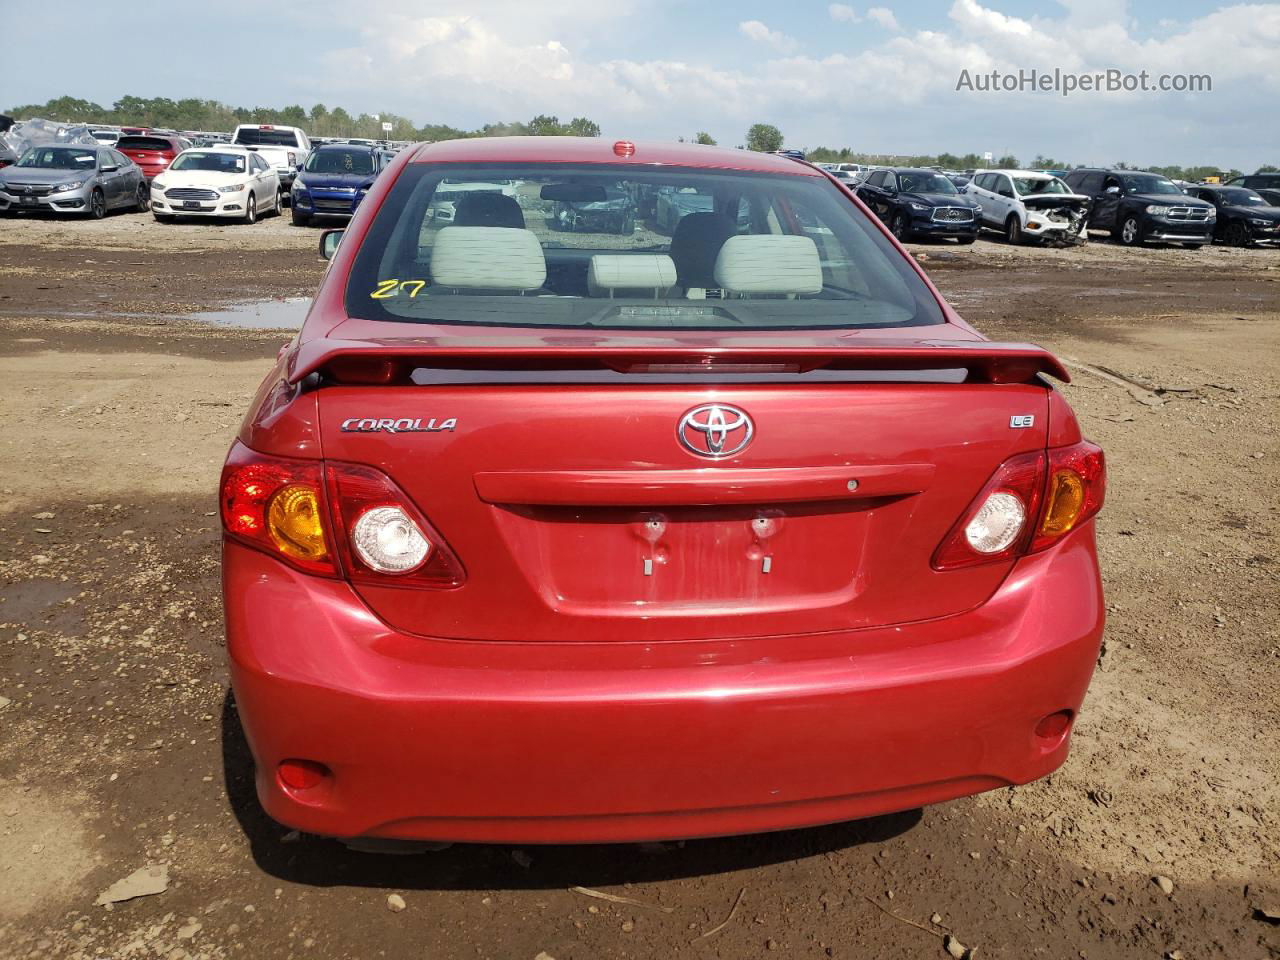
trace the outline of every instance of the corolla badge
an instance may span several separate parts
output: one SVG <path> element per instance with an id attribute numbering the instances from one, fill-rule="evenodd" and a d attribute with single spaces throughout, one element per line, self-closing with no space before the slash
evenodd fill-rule
<path id="1" fill-rule="evenodd" d="M 360 432 L 375 433 L 380 432 L 396 434 L 401 433 L 454 431 L 457 424 L 457 418 L 449 418 L 438 421 L 434 418 L 427 419 L 417 418 L 350 418 L 343 421 L 340 428 L 344 432 Z"/>
<path id="2" fill-rule="evenodd" d="M 699 456 L 714 459 L 722 459 L 736 455 L 750 443 L 754 434 L 754 424 L 746 412 L 734 406 L 721 404 L 709 404 L 696 407 L 684 414 L 678 423 L 677 436 L 680 443 L 687 451 Z"/>

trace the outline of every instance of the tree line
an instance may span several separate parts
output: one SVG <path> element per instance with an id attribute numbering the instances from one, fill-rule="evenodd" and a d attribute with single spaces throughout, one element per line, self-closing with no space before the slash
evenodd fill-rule
<path id="1" fill-rule="evenodd" d="M 321 103 L 308 108 L 295 104 L 280 108 L 260 107 L 232 107 L 215 100 L 123 97 L 108 107 L 88 100 L 65 96 L 40 104 L 19 105 L 6 112 L 16 118 L 40 117 L 67 123 L 93 123 L 173 129 L 183 131 L 229 131 L 241 123 L 272 124 L 300 127 L 312 136 L 416 141 L 518 135 L 600 136 L 600 125 L 582 116 L 562 123 L 557 116 L 539 115 L 526 122 L 489 123 L 471 130 L 440 124 L 417 126 L 406 118 L 389 112 L 352 114 L 340 106 L 332 109 Z M 384 131 L 383 123 L 391 123 L 391 131 Z"/>
<path id="2" fill-rule="evenodd" d="M 216 100 L 122 97 L 109 107 L 87 100 L 64 96 L 39 104 L 20 105 L 7 112 L 15 118 L 41 117 L 62 122 L 123 125 L 206 131 L 229 131 L 239 123 L 267 123 L 301 127 L 311 136 L 427 141 L 479 137 L 529 135 L 600 136 L 599 124 L 581 116 L 563 123 L 553 115 L 539 115 L 526 122 L 489 123 L 472 130 L 441 124 L 414 125 L 409 119 L 392 113 L 351 113 L 339 106 L 331 109 L 320 103 L 307 108 L 297 104 L 281 108 L 228 106 Z M 976 153 L 920 155 L 877 154 L 819 146 L 806 151 L 807 159 L 816 162 L 849 162 L 871 165 L 941 168 L 959 170 L 981 168 L 1021 168 L 1018 157 L 1010 154 L 988 162 Z M 751 124 L 740 148 L 766 153 L 782 149 L 786 140 L 779 127 L 766 123 Z M 1238 176 L 1241 172 L 1204 165 L 1182 166 L 1172 165 L 1144 168 L 1171 178 L 1193 181 L 1216 175 Z M 1071 169 L 1080 165 L 1037 154 L 1028 166 L 1033 169 Z M 698 131 L 691 139 L 694 143 L 713 145 L 717 142 L 708 132 Z M 1140 169 L 1119 161 L 1111 166 L 1120 169 Z M 1257 172 L 1274 172 L 1278 168 L 1264 165 Z M 383 122 L 392 124 L 391 132 L 383 131 Z"/>

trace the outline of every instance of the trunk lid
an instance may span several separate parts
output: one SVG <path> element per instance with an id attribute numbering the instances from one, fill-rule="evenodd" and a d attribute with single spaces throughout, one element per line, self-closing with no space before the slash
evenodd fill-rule
<path id="1" fill-rule="evenodd" d="M 361 583 L 356 588 L 375 613 L 400 630 L 434 636 L 505 641 L 667 641 L 847 630 L 951 615 L 983 603 L 1006 575 L 1008 562 L 938 573 L 930 567 L 934 550 L 1003 460 L 1045 446 L 1048 394 L 1041 373 L 1067 378 L 1053 357 L 1030 345 L 904 341 L 857 347 L 818 338 L 799 346 L 755 346 L 746 338 L 698 347 L 641 347 L 608 337 L 589 346 L 515 346 L 443 341 L 311 341 L 294 356 L 291 378 L 320 374 L 319 419 L 325 458 L 371 465 L 390 475 L 438 530 L 467 570 L 464 584 L 447 590 Z"/>

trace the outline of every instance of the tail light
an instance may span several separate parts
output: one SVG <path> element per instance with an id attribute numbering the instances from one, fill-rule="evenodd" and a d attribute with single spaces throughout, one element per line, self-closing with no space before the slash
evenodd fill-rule
<path id="1" fill-rule="evenodd" d="M 1102 450 L 1094 444 L 1083 442 L 1066 447 L 1017 455 L 1002 464 L 941 543 L 933 558 L 933 569 L 947 570 L 1005 560 L 1045 548 L 1095 515 L 1102 505 L 1105 493 L 1105 462 Z"/>
<path id="2" fill-rule="evenodd" d="M 336 572 L 331 541 L 326 532 L 323 477 L 320 463 L 264 456 L 236 442 L 223 469 L 221 488 L 221 513 L 224 530 L 231 537 L 266 551 L 305 571 L 333 576 Z"/>
<path id="3" fill-rule="evenodd" d="M 330 463 L 326 466 L 329 496 L 335 523 L 335 539 L 340 545 L 343 567 L 350 579 L 387 585 L 394 582 L 417 586 L 452 587 L 462 584 L 464 574 L 460 563 L 440 535 L 389 477 L 375 469 L 354 464 Z"/>
<path id="4" fill-rule="evenodd" d="M 353 581 L 448 588 L 463 583 L 464 569 L 442 537 L 391 479 L 376 469 L 352 464 L 301 460 L 261 455 L 236 442 L 222 474 L 221 509 L 224 532 L 233 539 L 257 547 L 306 572 L 331 576 L 343 574 Z"/>

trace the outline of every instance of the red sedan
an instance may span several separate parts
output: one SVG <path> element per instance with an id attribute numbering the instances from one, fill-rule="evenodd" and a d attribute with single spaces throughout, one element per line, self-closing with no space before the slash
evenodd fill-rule
<path id="1" fill-rule="evenodd" d="M 114 147 L 131 158 L 141 169 L 147 182 L 166 170 L 178 154 L 188 146 L 188 142 L 182 138 L 174 136 L 152 134 L 122 135 Z"/>
<path id="2" fill-rule="evenodd" d="M 234 690 L 266 811 L 281 823 L 318 834 L 483 842 L 611 842 L 730 834 L 819 824 L 900 810 L 1040 778 L 1060 766 L 1098 654 L 1104 617 L 1093 524 L 1104 497 L 1105 464 L 1050 379 L 1068 379 L 1058 360 L 1037 346 L 989 342 L 954 313 L 915 262 L 856 198 L 816 167 L 784 157 L 690 145 L 515 137 L 444 142 L 405 149 L 372 188 L 348 228 L 320 240 L 332 262 L 301 331 L 263 383 L 223 469 L 225 621 Z"/>

